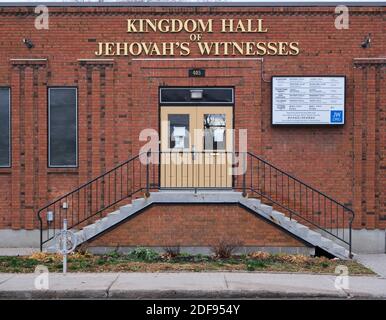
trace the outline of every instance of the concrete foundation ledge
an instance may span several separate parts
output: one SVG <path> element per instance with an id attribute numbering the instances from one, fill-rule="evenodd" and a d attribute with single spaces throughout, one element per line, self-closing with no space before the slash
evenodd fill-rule
<path id="1" fill-rule="evenodd" d="M 352 249 L 354 253 L 386 253 L 386 230 L 378 229 L 371 230 L 363 229 L 357 230 L 352 230 Z M 333 229 L 332 233 L 341 235 L 345 234 L 346 236 L 350 233 L 348 229 Z M 326 233 L 322 232 L 320 233 L 328 239 L 334 240 L 335 239 Z"/>
<path id="2" fill-rule="evenodd" d="M 358 253 L 386 253 L 386 231 L 381 229 L 371 230 L 361 229 L 361 230 L 352 230 L 353 242 L 353 252 Z M 40 230 L 22 230 L 2 229 L 0 232 L 0 248 L 39 248 Z M 343 230 L 341 228 L 338 233 L 342 234 Z M 348 229 L 343 231 L 348 234 Z M 329 237 L 325 233 L 324 236 Z"/>
<path id="3" fill-rule="evenodd" d="M 249 246 L 242 246 L 235 249 L 233 253 L 237 255 L 246 254 L 254 252 L 261 251 L 268 252 L 273 254 L 282 253 L 293 254 L 314 255 L 316 250 L 312 247 L 271 247 Z M 110 253 L 114 251 L 125 254 L 129 253 L 139 247 L 133 246 L 131 247 L 88 247 L 87 250 L 94 254 L 103 254 Z M 193 246 L 180 246 L 180 252 L 195 255 L 200 254 L 205 255 L 209 255 L 213 254 L 212 248 L 200 246 L 201 247 Z M 165 253 L 165 247 L 154 247 L 142 246 L 145 248 L 151 249 L 159 253 Z M 171 248 L 177 248 L 176 246 Z"/>
<path id="4" fill-rule="evenodd" d="M 36 230 L 20 230 L 4 229 L 0 231 L 0 248 L 39 248 L 40 244 L 40 230 L 34 229 Z"/>

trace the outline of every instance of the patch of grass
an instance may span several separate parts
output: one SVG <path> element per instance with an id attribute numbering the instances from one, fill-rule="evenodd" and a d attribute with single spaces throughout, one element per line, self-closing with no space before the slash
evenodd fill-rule
<path id="1" fill-rule="evenodd" d="M 122 254 L 115 252 L 103 255 L 93 255 L 86 253 L 73 253 L 68 256 L 68 270 L 74 272 L 141 272 L 184 271 L 198 272 L 207 271 L 240 271 L 244 270 L 251 271 L 278 272 L 298 272 L 335 274 L 336 267 L 340 265 L 346 265 L 350 275 L 369 275 L 374 274 L 372 271 L 355 261 L 348 261 L 298 255 L 276 254 L 271 254 L 259 252 L 241 256 L 232 256 L 228 258 L 220 258 L 215 256 L 180 254 L 173 257 L 164 254 L 160 255 L 152 249 L 138 248 L 129 254 Z M 23 272 L 34 272 L 37 265 L 46 265 L 50 272 L 62 272 L 62 256 L 54 254 L 38 253 L 27 257 L 0 257 L 0 272 L 18 273 Z"/>
<path id="2" fill-rule="evenodd" d="M 231 259 L 227 259 L 226 262 L 227 264 L 234 265 L 240 264 L 240 259 L 230 258 Z M 241 260 L 242 261 L 245 259 Z"/>
<path id="3" fill-rule="evenodd" d="M 116 250 L 113 251 L 107 254 L 107 257 L 111 259 L 112 260 L 119 258 L 120 258 L 121 254 Z"/>
<path id="4" fill-rule="evenodd" d="M 254 271 L 264 269 L 268 268 L 267 267 L 267 263 L 262 260 L 257 259 L 255 260 L 247 260 L 246 263 L 246 269 L 249 271 Z"/>
<path id="5" fill-rule="evenodd" d="M 99 267 L 100 266 L 107 264 L 107 261 L 106 260 L 102 258 L 98 258 L 96 261 L 96 263 Z"/>
<path id="6" fill-rule="evenodd" d="M 141 261 L 143 261 L 150 262 L 155 261 L 160 257 L 158 253 L 151 249 L 139 247 L 135 249 L 128 255 L 130 256 Z"/>

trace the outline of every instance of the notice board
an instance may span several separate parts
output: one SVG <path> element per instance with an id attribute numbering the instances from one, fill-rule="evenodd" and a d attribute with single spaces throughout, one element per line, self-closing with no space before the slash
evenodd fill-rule
<path id="1" fill-rule="evenodd" d="M 340 125 L 344 124 L 345 118 L 345 76 L 272 76 L 272 125 Z"/>

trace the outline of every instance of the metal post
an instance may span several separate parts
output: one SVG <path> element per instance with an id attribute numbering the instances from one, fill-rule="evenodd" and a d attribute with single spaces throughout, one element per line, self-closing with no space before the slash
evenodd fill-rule
<path id="1" fill-rule="evenodd" d="M 67 219 L 63 219 L 63 239 L 64 241 L 62 242 L 63 258 L 63 274 L 66 274 L 67 270 Z"/>
<path id="2" fill-rule="evenodd" d="M 150 158 L 151 154 L 149 150 L 147 153 L 146 168 L 146 190 L 145 197 L 149 197 L 150 195 L 150 180 L 149 182 L 150 176 L 150 171 L 149 173 L 150 168 L 149 166 Z"/>
<path id="3" fill-rule="evenodd" d="M 243 193 L 242 191 L 242 196 L 245 197 L 247 196 L 246 187 L 246 153 L 244 152 L 242 153 L 243 157 L 242 155 L 243 176 L 242 187 Z"/>
<path id="4" fill-rule="evenodd" d="M 349 257 L 351 258 L 353 257 L 352 252 L 352 221 L 350 221 L 349 232 Z"/>
<path id="5" fill-rule="evenodd" d="M 43 250 L 43 229 L 42 220 L 39 214 L 40 233 L 40 252 L 44 251 Z M 40 214 L 40 213 L 41 212 L 37 213 Z M 48 227 L 49 229 L 49 226 Z"/>

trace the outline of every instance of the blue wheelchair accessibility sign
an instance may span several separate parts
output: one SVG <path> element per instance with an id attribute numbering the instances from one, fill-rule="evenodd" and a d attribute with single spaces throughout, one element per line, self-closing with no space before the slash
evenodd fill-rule
<path id="1" fill-rule="evenodd" d="M 343 121 L 343 111 L 331 110 L 330 113 L 330 122 L 333 123 L 342 123 Z"/>

